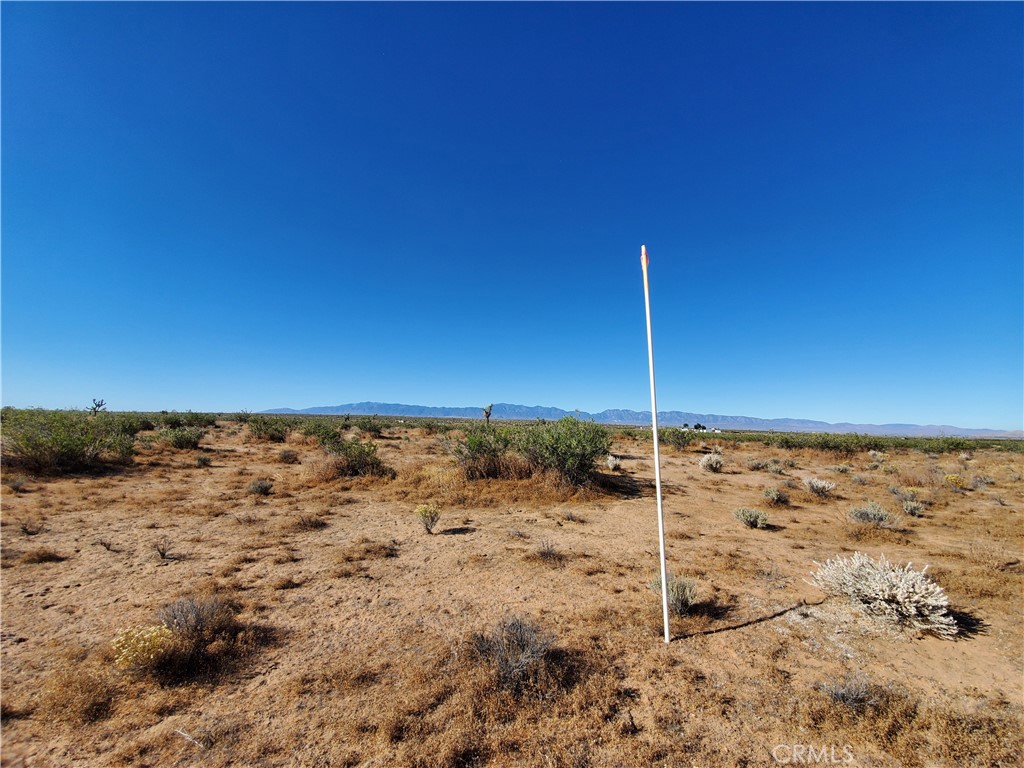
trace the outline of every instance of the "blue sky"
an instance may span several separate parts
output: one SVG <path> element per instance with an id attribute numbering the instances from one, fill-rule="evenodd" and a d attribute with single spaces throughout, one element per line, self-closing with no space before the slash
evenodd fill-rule
<path id="1" fill-rule="evenodd" d="M 650 406 L 639 248 L 650 249 L 659 409 L 739 415 L 1020 429 L 1024 426 L 1024 108 L 1024 6 L 1018 3 L 652 4 L 3 3 L 2 27 L 2 400 L 14 406 L 81 407 L 104 397 L 112 409 L 255 410 L 376 400 L 438 406 L 508 402 L 593 411 Z"/>

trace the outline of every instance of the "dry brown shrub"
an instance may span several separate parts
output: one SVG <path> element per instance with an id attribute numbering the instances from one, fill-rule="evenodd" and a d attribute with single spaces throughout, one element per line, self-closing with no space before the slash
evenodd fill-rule
<path id="1" fill-rule="evenodd" d="M 39 711 L 48 718 L 79 724 L 91 723 L 109 717 L 117 692 L 117 688 L 109 670 L 92 663 L 75 663 L 69 660 L 46 681 Z"/>
<path id="2" fill-rule="evenodd" d="M 869 523 L 850 525 L 848 531 L 849 538 L 858 543 L 884 543 L 904 545 L 909 543 L 909 538 L 900 530 L 885 528 Z"/>
<path id="3" fill-rule="evenodd" d="M 398 556 L 398 543 L 393 540 L 389 542 L 376 541 L 363 537 L 339 552 L 338 556 L 339 562 L 351 563 L 369 559 L 375 559 L 394 558 Z"/>
<path id="4" fill-rule="evenodd" d="M 40 547 L 27 552 L 20 557 L 20 562 L 28 564 L 35 564 L 61 562 L 68 558 L 60 554 L 51 548 L 47 547 Z"/>
<path id="5" fill-rule="evenodd" d="M 303 478 L 308 485 L 314 486 L 328 483 L 341 478 L 341 463 L 337 458 L 329 456 L 322 456 L 303 464 Z"/>

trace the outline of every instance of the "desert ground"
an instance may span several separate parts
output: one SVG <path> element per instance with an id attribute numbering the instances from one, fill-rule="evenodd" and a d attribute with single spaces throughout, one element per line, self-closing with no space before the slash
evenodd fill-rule
<path id="1" fill-rule="evenodd" d="M 913 449 L 851 454 L 730 442 L 709 434 L 683 448 L 661 446 L 668 572 L 694 580 L 696 597 L 686 614 L 672 617 L 670 644 L 663 643 L 660 596 L 650 585 L 660 572 L 652 441 L 639 430 L 618 431 L 592 482 L 581 489 L 542 472 L 518 478 L 469 480 L 445 446 L 445 434 L 410 423 L 393 423 L 378 436 L 350 435 L 378 446 L 377 455 L 394 474 L 336 478 L 318 442 L 294 429 L 282 443 L 255 439 L 243 423 L 220 419 L 195 449 L 173 449 L 154 432 L 142 434 L 130 465 L 64 475 L 6 472 L 2 495 L 2 760 L 4 766 L 733 766 L 824 764 L 856 766 L 1020 766 L 1024 685 L 1022 613 L 1024 454 L 991 448 L 935 454 Z M 811 582 L 818 564 L 858 552 L 927 571 L 948 595 L 958 630 L 953 638 L 880 621 Z M 125 630 L 160 627 L 168 606 L 182 600 L 215 606 L 223 620 L 197 657 L 172 669 L 123 660 Z M 538 633 L 542 655 L 507 675 L 487 653 L 489 639 L 518 620 Z M 873 501 L 894 514 L 888 526 L 853 523 L 850 510 Z M 733 514 L 742 507 L 767 513 L 765 528 L 747 528 Z M 434 504 L 441 516 L 429 534 L 415 510 Z M 812 477 L 836 483 L 824 497 L 807 489 Z M 699 465 L 717 447 L 723 466 L 715 473 Z M 768 487 L 788 495 L 788 504 L 768 505 Z"/>

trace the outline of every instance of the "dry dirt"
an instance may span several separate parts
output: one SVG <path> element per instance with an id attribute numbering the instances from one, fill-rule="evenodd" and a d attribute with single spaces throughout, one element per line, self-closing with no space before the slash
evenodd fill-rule
<path id="1" fill-rule="evenodd" d="M 18 492 L 2 487 L 2 670 L 4 766 L 471 766 L 709 766 L 801 764 L 960 766 L 1019 765 L 1022 759 L 1022 527 L 1024 460 L 1019 454 L 983 450 L 967 455 L 893 452 L 883 459 L 725 444 L 722 473 L 702 471 L 697 462 L 712 445 L 662 451 L 669 572 L 697 579 L 699 604 L 691 616 L 673 619 L 671 644 L 662 642 L 660 598 L 648 586 L 659 568 L 651 443 L 617 437 L 620 470 L 603 469 L 597 488 L 573 493 L 550 478 L 466 482 L 434 436 L 413 428 L 389 431 L 377 443 L 397 477 L 317 480 L 321 449 L 294 434 L 286 445 L 250 441 L 244 426 L 221 421 L 197 451 L 176 451 L 156 442 L 143 446 L 132 467 L 106 474 L 32 479 Z M 183 596 L 219 595 L 236 607 L 247 638 L 224 665 L 187 680 L 163 681 L 116 668 L 110 643 L 123 627 L 156 623 L 157 609 Z M 808 583 L 816 563 L 856 551 L 929 568 L 957 610 L 962 636 L 951 641 L 882 626 Z M 521 691 L 502 689 L 467 641 L 513 614 L 531 619 L 555 639 L 550 670 Z M 912 489 L 926 505 L 922 517 L 903 516 L 899 531 L 860 532 L 845 517 L 851 507 L 872 500 L 895 512 L 901 504 L 891 489 Z M 851 675 L 870 684 L 863 708 L 835 703 L 822 688 Z M 732 514 L 741 505 L 769 512 L 769 529 L 747 529 Z M 443 513 L 433 535 L 426 534 L 413 509 L 426 501 L 439 504 Z M 837 482 L 832 499 L 814 497 L 802 483 L 812 476 Z M 763 489 L 783 487 L 792 501 L 786 508 L 766 507 Z M 263 498 L 247 491 L 259 477 L 273 480 L 273 492 Z M 782 474 L 751 468 L 750 460 L 778 458 Z M 979 478 L 976 489 L 956 490 L 943 477 Z M 281 463 L 282 448 L 297 451 L 299 464 Z"/>

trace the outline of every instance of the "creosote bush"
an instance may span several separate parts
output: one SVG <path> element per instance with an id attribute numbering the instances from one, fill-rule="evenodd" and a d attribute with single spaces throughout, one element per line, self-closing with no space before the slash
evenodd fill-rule
<path id="1" fill-rule="evenodd" d="M 2 451 L 5 470 L 13 466 L 21 467 L 33 472 L 55 474 L 91 469 L 107 464 L 130 464 L 134 453 L 135 423 L 130 420 L 121 419 L 119 414 L 99 413 L 92 415 L 79 411 L 49 411 L 38 409 L 25 410 L 9 408 L 3 412 Z"/>
<path id="2" fill-rule="evenodd" d="M 910 563 L 903 567 L 890 564 L 882 554 L 877 562 L 864 553 L 856 552 L 850 557 L 828 560 L 812 574 L 812 582 L 828 594 L 845 596 L 866 613 L 883 621 L 897 625 L 908 625 L 916 629 L 943 637 L 954 637 L 958 631 L 958 626 L 949 611 L 949 602 L 944 590 L 926 574 L 927 566 L 921 571 L 913 570 Z"/>
<path id="3" fill-rule="evenodd" d="M 748 508 L 738 508 L 734 513 L 734 517 L 746 526 L 750 528 L 756 528 L 760 529 L 765 528 L 768 524 L 768 519 L 766 514 L 759 510 Z"/>
<path id="4" fill-rule="evenodd" d="M 175 428 L 162 430 L 159 437 L 174 448 L 180 450 L 193 450 L 197 449 L 201 440 L 206 434 L 206 430 L 201 427 L 191 426 L 183 426 Z"/>
<path id="5" fill-rule="evenodd" d="M 671 614 L 678 616 L 686 616 L 696 601 L 696 583 L 690 579 L 669 574 L 667 580 L 668 607 Z M 662 586 L 660 575 L 650 582 L 649 588 L 661 596 Z"/>
<path id="6" fill-rule="evenodd" d="M 608 430 L 593 422 L 583 421 L 567 416 L 558 421 L 532 427 L 520 433 L 517 446 L 520 453 L 534 466 L 557 473 L 563 481 L 571 485 L 580 486 L 588 483 L 594 470 L 596 463 L 602 456 L 606 457 L 611 446 L 611 436 Z"/>
<path id="7" fill-rule="evenodd" d="M 440 509 L 434 504 L 421 504 L 416 507 L 415 512 L 423 527 L 428 534 L 432 534 L 433 530 L 440 518 Z"/>
<path id="8" fill-rule="evenodd" d="M 250 415 L 247 421 L 249 432 L 253 439 L 260 441 L 279 442 L 284 442 L 293 425 L 287 420 L 280 417 L 271 417 L 263 415 Z"/>

